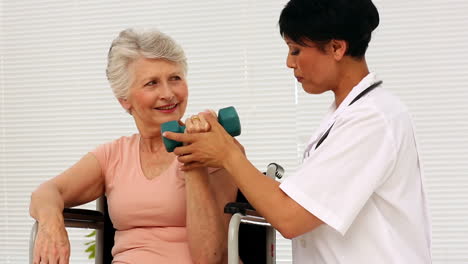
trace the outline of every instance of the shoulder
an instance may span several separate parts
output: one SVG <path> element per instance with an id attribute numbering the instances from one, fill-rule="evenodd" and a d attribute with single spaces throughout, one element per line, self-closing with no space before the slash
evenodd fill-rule
<path id="1" fill-rule="evenodd" d="M 114 149 L 116 149 L 124 147 L 124 148 L 129 146 L 137 144 L 139 141 L 139 134 L 134 134 L 130 136 L 122 136 L 116 139 L 105 143 L 100 145 L 98 148 L 105 148 L 109 150 Z"/>
<path id="2" fill-rule="evenodd" d="M 403 130 L 407 129 L 411 127 L 411 116 L 407 107 L 401 100 L 387 89 L 383 87 L 379 87 L 359 100 L 354 104 L 348 107 L 339 118 L 337 121 L 344 122 L 363 122 L 376 125 L 379 125 L 387 129 L 396 130 L 392 132 L 402 132 L 397 130 L 399 128 L 403 128 Z"/>
<path id="3" fill-rule="evenodd" d="M 140 138 L 139 134 L 134 134 L 130 136 L 123 136 L 117 139 L 110 142 L 109 143 L 109 144 L 117 146 L 123 146 L 134 145 L 139 143 L 139 138 Z"/>
<path id="4" fill-rule="evenodd" d="M 414 132 L 413 123 L 410 112 L 405 104 L 399 98 L 383 87 L 379 87 L 346 109 L 340 117 L 336 121 L 338 126 L 343 126 L 349 128 L 354 129 L 355 134 L 368 134 L 364 131 L 369 131 L 368 136 L 376 136 L 381 138 L 381 140 L 387 140 L 391 141 L 395 149 L 398 149 L 405 139 L 412 136 Z"/>
<path id="5" fill-rule="evenodd" d="M 379 114 L 383 117 L 389 118 L 400 113 L 407 113 L 408 110 L 405 104 L 396 96 L 389 90 L 382 86 L 375 89 L 351 105 L 344 111 L 344 115 L 353 115 L 362 112 L 362 113 Z"/>
<path id="6" fill-rule="evenodd" d="M 133 146 L 139 142 L 139 134 L 135 134 L 130 136 L 123 136 L 117 139 L 104 143 L 100 145 L 92 151 L 91 151 L 101 162 L 105 160 L 109 160 L 114 158 L 120 156 L 119 153 L 123 153 L 127 152 L 131 150 Z"/>

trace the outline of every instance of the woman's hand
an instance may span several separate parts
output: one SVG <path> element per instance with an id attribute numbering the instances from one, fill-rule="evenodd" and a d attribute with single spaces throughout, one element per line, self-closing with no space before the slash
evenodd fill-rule
<path id="1" fill-rule="evenodd" d="M 69 264 L 70 245 L 64 222 L 63 213 L 64 207 L 71 207 L 87 203 L 96 199 L 104 194 L 105 187 L 101 167 L 95 155 L 89 152 L 79 161 L 59 175 L 43 183 L 31 194 L 30 213 L 31 217 L 37 220 L 39 224 L 35 245 L 33 262 L 36 264 L 44 263 L 53 264 Z"/>
<path id="2" fill-rule="evenodd" d="M 193 134 L 194 133 L 201 133 L 210 131 L 211 126 L 210 125 L 206 120 L 204 116 L 205 115 L 198 114 L 200 115 L 193 115 L 189 118 L 187 118 L 185 122 L 186 130 L 185 128 L 185 133 Z M 215 113 L 213 115 L 216 117 Z"/>
<path id="3" fill-rule="evenodd" d="M 185 122 L 185 133 L 190 134 L 207 132 L 210 131 L 210 126 L 203 115 L 192 115 L 192 116 L 186 119 Z M 207 173 L 207 168 L 204 166 L 196 166 L 191 168 L 192 172 L 196 170 L 201 173 Z M 216 115 L 213 111 L 212 113 L 216 118 Z M 184 143 L 185 146 L 188 143 Z M 183 170 L 186 172 L 189 170 Z"/>
<path id="4" fill-rule="evenodd" d="M 234 153 L 238 152 L 243 156 L 243 149 L 237 141 L 225 131 L 225 130 L 218 122 L 216 116 L 211 113 L 203 112 L 198 115 L 199 119 L 204 118 L 210 127 L 210 131 L 202 133 L 197 133 L 193 134 L 189 133 L 182 134 L 178 133 L 166 132 L 162 135 L 176 141 L 188 143 L 188 145 L 176 148 L 173 152 L 180 157 L 178 157 L 179 162 L 184 163 L 182 170 L 189 170 L 200 166 L 223 168 L 224 164 Z"/>
<path id="5" fill-rule="evenodd" d="M 68 264 L 70 255 L 70 245 L 67 232 L 64 225 L 63 218 L 57 217 L 57 219 L 50 221 L 44 221 L 43 223 L 39 223 L 37 235 L 35 243 L 34 252 L 34 264 Z"/>

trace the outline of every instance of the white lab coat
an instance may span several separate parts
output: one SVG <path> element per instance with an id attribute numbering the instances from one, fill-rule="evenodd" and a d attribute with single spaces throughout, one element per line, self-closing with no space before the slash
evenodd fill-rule
<path id="1" fill-rule="evenodd" d="M 381 85 L 365 95 L 350 106 L 349 103 L 360 93 L 379 79 L 372 73 L 367 76 L 354 88 L 336 110 L 333 105 L 317 132 L 310 140 L 303 163 L 298 171 L 283 181 L 280 187 L 285 193 L 307 210 L 325 223 L 313 230 L 293 239 L 293 263 L 344 263 L 348 264 L 379 263 L 407 263 L 412 264 L 431 263 L 431 233 L 430 222 L 423 182 L 423 176 L 411 118 L 406 108 L 399 99 L 394 96 Z M 328 136 L 319 147 L 314 148 L 321 135 L 333 124 Z"/>

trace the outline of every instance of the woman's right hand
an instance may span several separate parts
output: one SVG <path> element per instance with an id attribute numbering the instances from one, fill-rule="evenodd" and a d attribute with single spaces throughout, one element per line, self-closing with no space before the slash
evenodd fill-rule
<path id="1" fill-rule="evenodd" d="M 209 124 L 203 115 L 192 115 L 191 117 L 186 119 L 185 123 L 186 129 L 185 128 L 185 133 L 198 133 L 209 132 L 211 128 Z M 217 117 L 216 113 L 213 111 L 208 111 L 215 117 Z"/>
<path id="2" fill-rule="evenodd" d="M 68 264 L 70 255 L 70 245 L 68 236 L 63 220 L 58 219 L 54 221 L 44 221 L 43 223 L 39 223 L 37 235 L 35 243 L 34 252 L 34 264 Z"/>

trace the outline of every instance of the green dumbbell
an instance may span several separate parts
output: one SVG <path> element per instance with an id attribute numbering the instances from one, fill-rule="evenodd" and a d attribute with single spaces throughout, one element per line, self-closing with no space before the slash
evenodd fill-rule
<path id="1" fill-rule="evenodd" d="M 218 111 L 218 121 L 223 127 L 227 133 L 234 137 L 241 134 L 241 127 L 239 117 L 234 107 L 230 106 L 230 107 L 223 108 Z M 185 129 L 185 126 L 181 126 L 175 119 L 174 121 L 170 121 L 162 124 L 161 127 L 161 133 L 168 131 L 178 133 L 184 133 Z M 167 151 L 172 153 L 175 148 L 183 145 L 183 143 L 165 138 L 163 136 L 163 141 Z"/>

